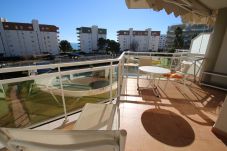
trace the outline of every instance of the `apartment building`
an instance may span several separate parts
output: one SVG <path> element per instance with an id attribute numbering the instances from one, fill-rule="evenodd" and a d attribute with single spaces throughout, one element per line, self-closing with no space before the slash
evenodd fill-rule
<path id="1" fill-rule="evenodd" d="M 93 51 L 91 50 L 97 50 L 98 48 L 98 40 L 99 38 L 103 38 L 106 39 L 107 31 L 107 29 L 99 28 L 97 28 L 99 27 L 94 25 L 91 27 L 83 27 L 77 28 L 78 33 L 77 31 L 78 37 L 79 39 L 77 40 L 81 43 L 79 43 L 79 48 L 80 46 L 81 51 L 87 52 L 88 53 Z"/>
<path id="2" fill-rule="evenodd" d="M 25 57 L 30 57 L 34 55 L 38 55 L 46 53 L 49 53 L 54 55 L 59 53 L 58 36 L 58 30 L 59 28 L 54 25 L 38 24 L 38 20 L 34 20 L 30 23 L 9 22 L 5 19 L 1 18 L 0 23 L 0 54 L 4 56 L 5 57 L 12 57 L 16 56 Z"/>
<path id="3" fill-rule="evenodd" d="M 127 50 L 140 51 L 157 51 L 158 49 L 159 39 L 160 35 L 160 31 L 152 31 L 151 28 L 149 28 L 143 31 L 133 30 L 133 28 L 128 29 L 130 30 L 121 30 L 117 32 L 118 34 L 118 40 L 120 44 L 120 47 L 121 51 Z"/>
<path id="4" fill-rule="evenodd" d="M 166 48 L 168 49 L 172 49 L 174 45 L 175 34 L 175 30 L 178 26 L 179 27 L 182 29 L 182 33 L 184 42 L 184 49 L 188 49 L 190 48 L 191 40 L 195 37 L 201 33 L 210 33 L 212 30 L 212 28 L 206 25 L 202 24 L 192 24 L 194 25 L 188 24 L 179 24 L 177 25 L 173 25 L 168 27 L 166 42 Z"/>
<path id="5" fill-rule="evenodd" d="M 167 35 L 160 35 L 159 43 L 158 48 L 160 50 L 165 50 L 166 46 L 166 41 Z"/>

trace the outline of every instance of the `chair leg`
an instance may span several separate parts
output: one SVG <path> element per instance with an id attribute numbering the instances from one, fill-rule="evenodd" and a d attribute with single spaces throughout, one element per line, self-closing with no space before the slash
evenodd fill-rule
<path id="1" fill-rule="evenodd" d="M 166 84 L 165 84 L 164 89 L 165 91 L 170 78 L 167 78 Z"/>
<path id="2" fill-rule="evenodd" d="M 137 73 L 137 90 L 139 90 L 139 70 Z"/>
<path id="3" fill-rule="evenodd" d="M 183 80 L 184 88 L 185 91 L 187 89 L 186 80 L 185 78 L 181 79 Z"/>
<path id="4" fill-rule="evenodd" d="M 160 75 L 157 83 L 157 87 L 159 85 L 160 77 Z"/>

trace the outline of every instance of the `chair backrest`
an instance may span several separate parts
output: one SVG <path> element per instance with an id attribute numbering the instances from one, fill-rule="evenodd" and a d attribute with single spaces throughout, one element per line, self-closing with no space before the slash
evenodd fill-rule
<path id="1" fill-rule="evenodd" d="M 111 104 L 100 104 L 90 103 L 86 103 L 73 129 L 76 130 L 112 130 L 113 123 L 115 115 L 115 113 L 117 105 L 115 104 L 109 103 Z"/>
<path id="2" fill-rule="evenodd" d="M 138 62 L 137 58 L 136 60 L 134 56 L 128 56 L 127 59 L 127 63 L 136 63 L 134 64 L 138 63 Z"/>
<path id="3" fill-rule="evenodd" d="M 190 68 L 193 63 L 191 62 L 186 61 L 182 61 L 182 63 L 181 63 L 179 71 L 182 73 L 187 74 L 187 72 L 188 72 Z"/>
<path id="4" fill-rule="evenodd" d="M 152 57 L 143 57 L 139 58 L 139 66 L 151 66 L 152 64 Z"/>
<path id="5" fill-rule="evenodd" d="M 27 129 L 5 128 L 0 128 L 0 140 L 6 148 L 12 151 L 41 151 L 39 150 L 46 151 L 71 151 L 75 150 L 92 151 L 98 151 L 102 150 L 109 151 L 124 151 L 125 145 L 126 136 L 127 134 L 125 130 L 113 130 L 109 131 L 95 130 L 90 131 L 86 130 L 71 130 L 67 131 L 59 130 L 33 130 Z"/>

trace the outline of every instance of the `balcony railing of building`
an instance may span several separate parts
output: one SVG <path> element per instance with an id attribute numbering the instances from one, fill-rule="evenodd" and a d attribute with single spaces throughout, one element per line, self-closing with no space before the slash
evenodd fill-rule
<path id="1" fill-rule="evenodd" d="M 178 65 L 181 60 L 185 59 L 189 60 L 198 56 L 187 52 L 170 53 L 150 52 L 123 52 L 118 58 L 114 59 L 96 60 L 65 63 L 61 63 L 41 65 L 34 65 L 19 67 L 0 68 L 0 72 L 1 76 L 0 85 L 0 127 L 36 127 L 61 118 L 65 118 L 67 121 L 68 116 L 80 112 L 85 103 L 91 102 L 94 103 L 103 103 L 120 97 L 125 91 L 123 89 L 123 78 L 135 77 L 138 69 L 138 67 L 130 64 L 142 57 L 148 56 L 152 56 L 152 58 L 154 65 L 161 66 L 167 68 L 172 68 Z M 192 72 L 195 76 L 199 74 L 199 67 Z M 198 63 L 195 64 L 197 67 Z"/>

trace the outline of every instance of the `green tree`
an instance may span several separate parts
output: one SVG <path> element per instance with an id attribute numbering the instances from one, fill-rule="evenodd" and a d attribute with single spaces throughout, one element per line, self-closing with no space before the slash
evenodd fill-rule
<path id="1" fill-rule="evenodd" d="M 70 43 L 66 40 L 62 40 L 61 42 L 60 40 L 59 47 L 62 52 L 72 51 L 72 47 Z"/>
<path id="2" fill-rule="evenodd" d="M 184 45 L 183 35 L 182 28 L 181 27 L 177 27 L 175 30 L 175 34 L 174 45 L 174 49 L 182 49 Z"/>
<path id="3" fill-rule="evenodd" d="M 105 47 L 107 43 L 106 39 L 102 38 L 99 38 L 98 41 L 98 48 L 99 50 L 103 50 Z"/>
<path id="4" fill-rule="evenodd" d="M 106 42 L 107 42 L 107 46 L 106 51 L 108 52 L 112 52 L 110 53 L 115 54 L 119 52 L 120 50 L 120 44 L 117 42 L 116 41 L 107 39 Z"/>

